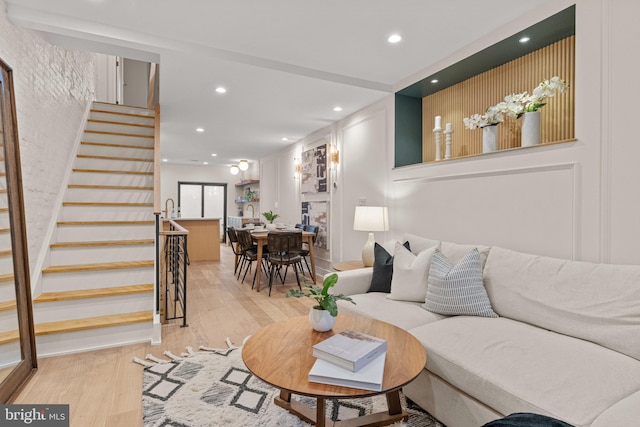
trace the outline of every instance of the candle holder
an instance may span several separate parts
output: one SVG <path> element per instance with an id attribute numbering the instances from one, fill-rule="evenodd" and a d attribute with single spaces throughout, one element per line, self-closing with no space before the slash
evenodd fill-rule
<path id="1" fill-rule="evenodd" d="M 451 148 L 452 136 L 453 130 L 448 126 L 446 130 L 444 131 L 445 137 L 445 146 L 446 144 L 445 151 L 445 159 L 450 159 L 451 157 Z"/>
<path id="2" fill-rule="evenodd" d="M 435 160 L 440 162 L 441 158 L 441 150 L 440 146 L 441 140 L 442 129 L 443 128 L 437 127 L 433 129 L 433 130 L 435 142 Z"/>

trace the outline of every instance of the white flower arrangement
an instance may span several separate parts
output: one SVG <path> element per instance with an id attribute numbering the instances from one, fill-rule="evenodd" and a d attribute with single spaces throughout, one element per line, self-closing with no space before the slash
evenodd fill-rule
<path id="1" fill-rule="evenodd" d="M 504 100 L 503 104 L 502 109 L 503 113 L 512 118 L 518 118 L 526 112 L 535 112 L 546 104 L 545 99 L 552 97 L 557 93 L 563 93 L 568 89 L 568 84 L 557 76 L 555 76 L 550 79 L 542 81 L 533 91 L 533 95 L 526 92 L 515 94 L 507 95 Z"/>
<path id="2" fill-rule="evenodd" d="M 504 121 L 504 115 L 502 110 L 496 106 L 490 106 L 483 115 L 474 114 L 468 118 L 464 118 L 463 120 L 465 127 L 471 130 L 478 128 L 482 128 L 488 126 L 494 126 Z"/>

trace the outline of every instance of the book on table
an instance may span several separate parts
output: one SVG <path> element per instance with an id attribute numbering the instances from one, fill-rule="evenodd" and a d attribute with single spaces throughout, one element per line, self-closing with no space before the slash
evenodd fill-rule
<path id="1" fill-rule="evenodd" d="M 317 358 L 334 364 L 351 371 L 356 372 L 387 350 L 387 344 L 386 340 L 368 335 L 360 332 L 349 330 L 345 330 L 313 346 L 313 356 Z"/>
<path id="2" fill-rule="evenodd" d="M 376 391 L 381 391 L 384 373 L 384 368 L 386 357 L 386 352 L 384 352 L 358 371 L 354 372 L 340 367 L 321 359 L 317 359 L 309 373 L 308 380 L 311 382 Z"/>

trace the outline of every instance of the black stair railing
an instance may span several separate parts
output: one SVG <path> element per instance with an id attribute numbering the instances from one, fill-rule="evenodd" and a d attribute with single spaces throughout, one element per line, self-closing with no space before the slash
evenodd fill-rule
<path id="1" fill-rule="evenodd" d="M 169 229 L 158 233 L 164 237 L 164 244 L 162 252 L 164 268 L 162 274 L 162 281 L 164 285 L 164 312 L 166 320 L 182 319 L 182 327 L 188 326 L 187 321 L 187 267 L 190 263 L 187 248 L 187 240 L 189 232 L 173 221 L 169 221 Z"/>

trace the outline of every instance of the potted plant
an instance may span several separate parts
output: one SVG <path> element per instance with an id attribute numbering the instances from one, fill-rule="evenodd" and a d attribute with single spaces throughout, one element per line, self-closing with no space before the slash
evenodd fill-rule
<path id="1" fill-rule="evenodd" d="M 344 300 L 356 304 L 351 298 L 342 294 L 330 294 L 328 290 L 338 282 L 338 275 L 334 273 L 326 277 L 323 282 L 322 288 L 312 285 L 305 284 L 302 290 L 292 289 L 287 292 L 286 297 L 296 297 L 294 298 L 307 297 L 314 298 L 318 304 L 313 306 L 309 314 L 309 320 L 313 329 L 320 332 L 324 332 L 329 330 L 333 327 L 338 311 L 337 300 Z"/>
<path id="2" fill-rule="evenodd" d="M 274 230 L 275 229 L 275 225 L 273 223 L 274 220 L 279 217 L 279 214 L 275 214 L 270 210 L 267 212 L 263 212 L 262 214 L 268 222 L 270 224 L 267 224 L 266 228 L 270 230 Z"/>

